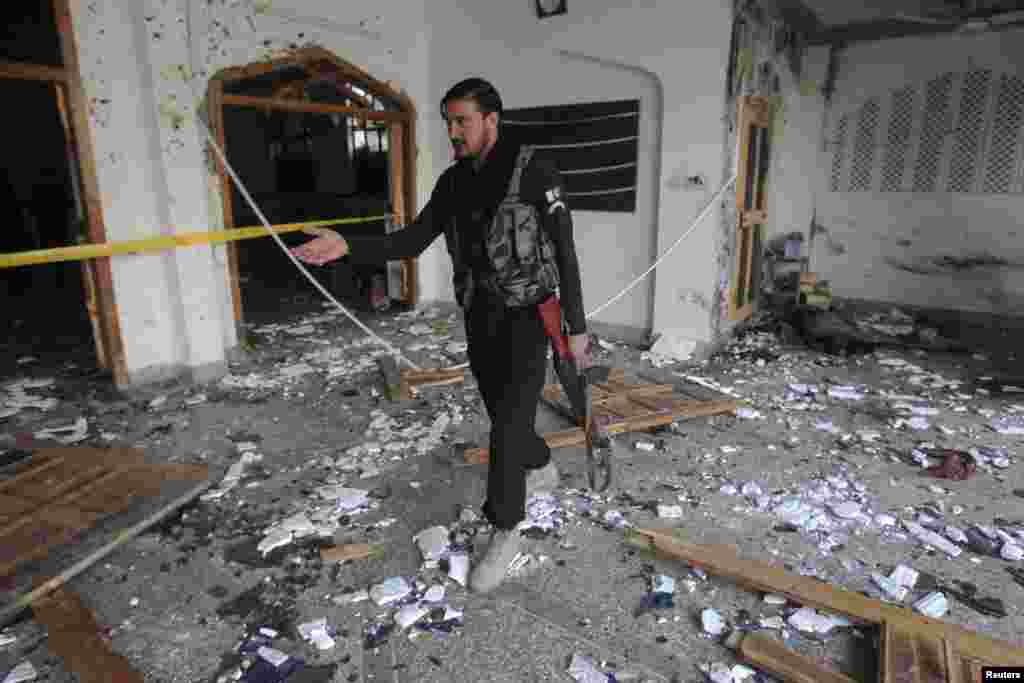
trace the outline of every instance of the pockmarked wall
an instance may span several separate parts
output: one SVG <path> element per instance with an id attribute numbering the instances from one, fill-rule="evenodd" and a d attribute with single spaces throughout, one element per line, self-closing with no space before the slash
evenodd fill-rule
<path id="1" fill-rule="evenodd" d="M 829 280 L 836 296 L 911 306 L 1018 316 L 1024 313 L 1024 174 L 1024 29 L 978 34 L 966 33 L 895 40 L 851 46 L 839 54 L 835 91 L 827 113 L 816 203 L 819 223 L 813 243 L 812 268 Z"/>
<path id="2" fill-rule="evenodd" d="M 582 270 L 585 308 L 590 312 L 609 299 L 643 271 L 689 227 L 719 185 L 722 173 L 724 83 L 732 11 L 729 2 L 682 3 L 659 1 L 632 6 L 607 0 L 569 4 L 567 14 L 538 21 L 531 2 L 480 3 L 467 0 L 440 0 L 430 5 L 431 37 L 428 50 L 430 106 L 422 108 L 438 174 L 451 161 L 450 149 L 436 104 L 450 86 L 465 77 L 481 76 L 495 83 L 508 107 L 531 107 L 629 98 L 641 100 L 637 208 L 635 214 L 574 211 L 575 235 Z M 712 306 L 718 274 L 714 251 L 719 222 L 717 206 L 651 277 L 591 321 L 631 334 L 638 332 L 671 333 L 705 346 L 712 338 Z M 704 186 L 690 188 L 685 179 L 700 175 Z M 450 297 L 450 269 L 443 274 L 445 296 Z"/>
<path id="3" fill-rule="evenodd" d="M 221 69 L 286 56 L 302 46 L 321 46 L 409 95 L 415 104 L 427 100 L 427 59 L 423 6 L 394 0 L 383 0 L 370 6 L 319 0 L 245 0 L 230 3 L 199 0 L 91 0 L 73 3 L 73 17 L 97 163 L 97 175 L 108 240 L 114 241 L 201 230 L 219 230 L 223 224 L 219 183 L 197 114 L 203 110 L 208 80 Z M 206 245 L 142 255 L 118 256 L 113 259 L 114 289 L 131 383 L 142 383 L 190 372 L 196 380 L 212 379 L 226 371 L 227 352 L 238 344 L 232 308 L 225 247 Z M 416 127 L 422 152 L 417 167 L 420 206 L 426 201 L 432 176 L 428 137 L 421 116 Z M 423 282 L 430 287 L 435 280 L 428 264 Z"/>

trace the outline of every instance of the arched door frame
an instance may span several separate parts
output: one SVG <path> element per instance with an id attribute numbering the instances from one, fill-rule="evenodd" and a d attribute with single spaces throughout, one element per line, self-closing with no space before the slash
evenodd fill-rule
<path id="1" fill-rule="evenodd" d="M 415 175 L 416 163 L 415 123 L 416 111 L 411 99 L 388 84 L 377 80 L 361 69 L 341 59 L 328 50 L 318 47 L 299 48 L 286 57 L 223 69 L 213 76 L 208 84 L 207 103 L 211 128 L 221 149 L 225 149 L 223 106 L 247 106 L 261 109 L 343 114 L 359 118 L 389 122 L 390 196 L 395 228 L 403 226 L 416 211 Z M 340 83 L 355 81 L 370 94 L 398 102 L 400 112 L 385 112 L 371 111 L 366 108 L 307 102 L 280 98 L 254 97 L 224 94 L 224 87 L 227 83 L 273 72 L 287 66 L 301 66 L 320 77 L 330 76 Z M 230 275 L 233 307 L 236 324 L 241 325 L 243 320 L 238 263 L 237 241 L 227 242 L 228 267 Z M 400 301 L 413 306 L 418 300 L 416 259 L 401 260 L 401 284 Z M 233 228 L 231 179 L 215 153 L 211 150 L 219 174 L 224 228 Z"/>

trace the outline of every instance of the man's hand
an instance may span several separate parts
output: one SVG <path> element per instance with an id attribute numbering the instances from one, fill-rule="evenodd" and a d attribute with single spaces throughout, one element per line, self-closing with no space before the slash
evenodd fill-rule
<path id="1" fill-rule="evenodd" d="M 290 250 L 295 257 L 306 263 L 314 265 L 321 265 L 341 258 L 349 253 L 349 246 L 345 239 L 338 233 L 328 228 L 311 227 L 302 229 L 304 233 L 317 235 L 316 238 Z"/>
<path id="2" fill-rule="evenodd" d="M 592 358 L 589 351 L 589 334 L 581 334 L 579 335 L 571 335 L 568 337 L 569 351 L 575 362 L 578 370 L 581 371 L 592 366 Z"/>

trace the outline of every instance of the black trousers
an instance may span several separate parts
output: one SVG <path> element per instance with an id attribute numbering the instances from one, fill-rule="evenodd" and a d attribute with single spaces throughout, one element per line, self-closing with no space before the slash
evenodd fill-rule
<path id="1" fill-rule="evenodd" d="M 509 308 L 499 299 L 477 290 L 466 316 L 467 343 L 470 368 L 477 382 L 491 422 L 487 498 L 482 511 L 489 522 L 499 529 L 510 530 L 524 519 L 526 498 L 525 479 L 527 469 L 542 468 L 550 462 L 551 452 L 545 441 L 536 433 L 535 422 L 538 403 L 545 382 L 548 342 L 536 306 Z"/>

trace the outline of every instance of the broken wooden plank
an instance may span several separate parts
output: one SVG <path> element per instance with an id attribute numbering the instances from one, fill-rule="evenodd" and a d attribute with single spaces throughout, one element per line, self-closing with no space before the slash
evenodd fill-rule
<path id="1" fill-rule="evenodd" d="M 437 382 L 455 379 L 461 381 L 465 379 L 465 368 L 440 368 L 438 369 L 425 369 L 421 370 L 405 369 L 401 370 L 401 377 L 412 385 Z"/>
<path id="2" fill-rule="evenodd" d="M 778 676 L 789 683 L 857 683 L 855 680 L 843 674 L 827 668 L 812 659 L 792 651 L 779 642 L 760 633 L 750 633 L 746 634 L 735 630 L 736 637 L 730 637 L 725 644 L 739 653 L 741 658 L 753 666 Z"/>
<path id="3" fill-rule="evenodd" d="M 887 624 L 899 629 L 912 631 L 921 636 L 949 639 L 957 652 L 1001 665 L 1024 666 L 1024 649 L 978 634 L 955 625 L 921 615 L 904 608 L 886 604 L 849 591 L 838 589 L 813 578 L 796 575 L 764 562 L 739 558 L 730 547 L 688 544 L 665 532 L 651 529 L 638 529 L 626 532 L 629 537 L 638 539 L 635 544 L 653 548 L 666 555 L 735 581 L 742 586 L 759 591 L 782 594 L 800 604 L 833 611 L 869 624 Z"/>
<path id="4" fill-rule="evenodd" d="M 948 639 L 943 639 L 943 653 L 948 679 L 948 683 L 971 683 L 969 679 L 964 678 L 964 674 L 962 661 L 953 648 L 952 645 Z"/>
<path id="5" fill-rule="evenodd" d="M 37 621 L 47 629 L 47 647 L 54 654 L 61 658 L 68 672 L 76 675 L 80 683 L 143 683 L 143 676 L 131 667 L 130 663 L 124 657 L 113 652 L 107 642 L 100 635 L 100 628 L 91 612 L 84 606 L 77 595 L 61 589 L 31 605 Z"/>
<path id="6" fill-rule="evenodd" d="M 145 519 L 115 535 L 111 541 L 63 571 L 57 576 L 47 580 L 28 593 L 20 596 L 12 603 L 0 609 L 0 628 L 5 627 L 29 606 L 51 592 L 57 590 L 83 571 L 125 543 L 133 539 L 144 531 L 159 523 L 197 498 L 203 493 L 217 483 L 216 479 L 211 478 L 198 484 Z M 2 543 L 0 549 L 7 548 Z M 0 577 L 5 573 L 0 570 Z"/>
<path id="7" fill-rule="evenodd" d="M 709 402 L 697 401 L 676 401 L 679 409 L 669 414 L 649 414 L 631 418 L 609 424 L 606 429 L 609 435 L 640 431 L 670 424 L 675 420 L 721 414 L 735 410 L 739 402 L 730 400 Z M 549 432 L 542 435 L 550 449 L 585 445 L 586 439 L 584 430 L 577 428 L 563 431 Z M 465 459 L 468 464 L 484 464 L 488 462 L 487 448 L 474 448 L 465 450 Z"/>
<path id="8" fill-rule="evenodd" d="M 365 559 L 378 556 L 383 554 L 384 546 L 380 544 L 346 544 L 346 545 L 327 547 L 320 550 L 320 555 L 323 562 L 341 562 L 351 560 Z"/>

